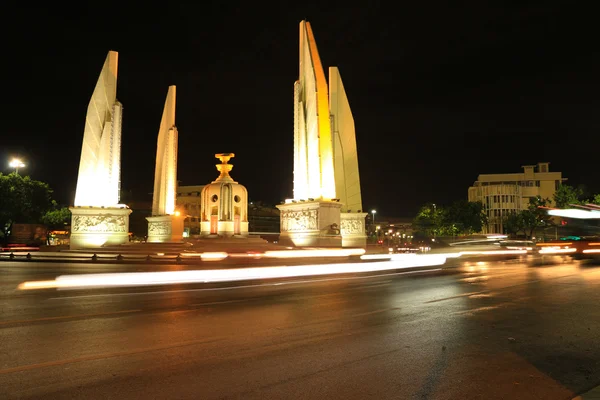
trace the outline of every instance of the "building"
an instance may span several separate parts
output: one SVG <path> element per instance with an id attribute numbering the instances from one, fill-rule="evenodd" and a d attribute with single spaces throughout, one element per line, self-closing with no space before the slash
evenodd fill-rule
<path id="1" fill-rule="evenodd" d="M 201 208 L 201 192 L 205 185 L 192 185 L 188 186 L 177 186 L 176 207 L 184 217 L 184 228 L 183 237 L 190 237 L 200 234 Z"/>
<path id="2" fill-rule="evenodd" d="M 484 233 L 503 233 L 503 220 L 509 215 L 528 209 L 529 199 L 539 196 L 544 199 L 549 199 L 553 202 L 554 193 L 562 181 L 566 181 L 561 172 L 550 172 L 548 161 L 536 164 L 523 166 L 523 172 L 502 174 L 481 174 L 472 186 L 468 190 L 468 200 L 472 202 L 482 202 L 488 217 L 488 224 L 484 229 Z"/>

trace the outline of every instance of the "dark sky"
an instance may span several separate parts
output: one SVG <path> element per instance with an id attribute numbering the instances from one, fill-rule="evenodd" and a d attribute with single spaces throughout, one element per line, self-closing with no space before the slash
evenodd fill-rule
<path id="1" fill-rule="evenodd" d="M 132 191 L 136 200 L 151 200 L 157 134 L 168 85 L 177 85 L 177 124 L 179 131 L 179 178 L 182 184 L 205 184 L 217 177 L 215 152 L 235 152 L 233 177 L 248 188 L 250 198 L 274 204 L 292 195 L 293 109 L 293 84 L 298 74 L 298 24 L 303 18 L 311 22 L 324 66 L 339 66 L 355 119 L 364 209 L 391 216 L 412 216 L 423 202 L 447 203 L 467 196 L 467 189 L 480 173 L 519 172 L 522 165 L 548 161 L 574 185 L 585 184 L 592 192 L 600 192 L 600 50 L 597 14 L 570 1 L 513 2 L 518 6 L 485 5 L 498 2 L 360 2 L 356 5 L 332 2 L 239 2 L 154 5 L 140 2 L 137 7 L 107 2 L 104 7 L 51 4 L 42 7 L 23 2 L 2 13 L 4 114 L 0 144 L 1 161 L 17 153 L 25 159 L 29 175 L 52 184 L 57 200 L 70 205 L 73 200 L 87 105 L 108 50 L 119 51 L 118 98 L 123 104 L 122 188 Z"/>

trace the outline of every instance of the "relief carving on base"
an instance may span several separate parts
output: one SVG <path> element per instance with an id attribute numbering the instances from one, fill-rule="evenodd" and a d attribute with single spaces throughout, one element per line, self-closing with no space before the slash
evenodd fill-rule
<path id="1" fill-rule="evenodd" d="M 148 229 L 148 234 L 154 236 L 154 235 L 158 236 L 163 235 L 171 235 L 171 223 L 169 222 L 163 221 L 161 222 L 149 222 Z"/>
<path id="2" fill-rule="evenodd" d="M 364 221 L 361 219 L 341 219 L 341 231 L 342 235 L 363 234 L 365 233 L 364 225 Z"/>
<path id="3" fill-rule="evenodd" d="M 281 232 L 316 230 L 318 229 L 318 210 L 306 210 L 294 211 L 288 210 L 290 211 L 282 211 L 281 216 Z"/>
<path id="4" fill-rule="evenodd" d="M 125 216 L 101 215 L 77 215 L 73 217 L 72 224 L 72 232 L 127 232 L 126 225 L 127 227 Z"/>

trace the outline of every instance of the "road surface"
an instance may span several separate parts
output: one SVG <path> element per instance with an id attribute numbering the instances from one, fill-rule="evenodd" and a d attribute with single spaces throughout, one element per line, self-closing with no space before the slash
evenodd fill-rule
<path id="1" fill-rule="evenodd" d="M 198 284 L 114 289 L 15 291 L 22 281 L 48 279 L 64 274 L 123 271 L 123 265 L 0 263 L 0 399 L 10 399 L 372 399 L 569 399 L 600 384 L 600 267 L 570 262 L 543 266 L 514 262 L 474 262 L 439 271 L 406 274 L 390 272 L 342 277 L 253 282 L 204 286 Z M 150 270 L 157 267 L 137 266 L 134 270 Z"/>

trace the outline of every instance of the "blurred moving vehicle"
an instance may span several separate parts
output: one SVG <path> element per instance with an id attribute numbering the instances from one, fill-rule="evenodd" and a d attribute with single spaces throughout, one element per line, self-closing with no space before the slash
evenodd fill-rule
<path id="1" fill-rule="evenodd" d="M 542 243 L 536 243 L 536 249 L 539 255 L 567 255 L 579 260 L 593 260 L 600 259 L 600 236 L 567 236 L 560 239 Z"/>

